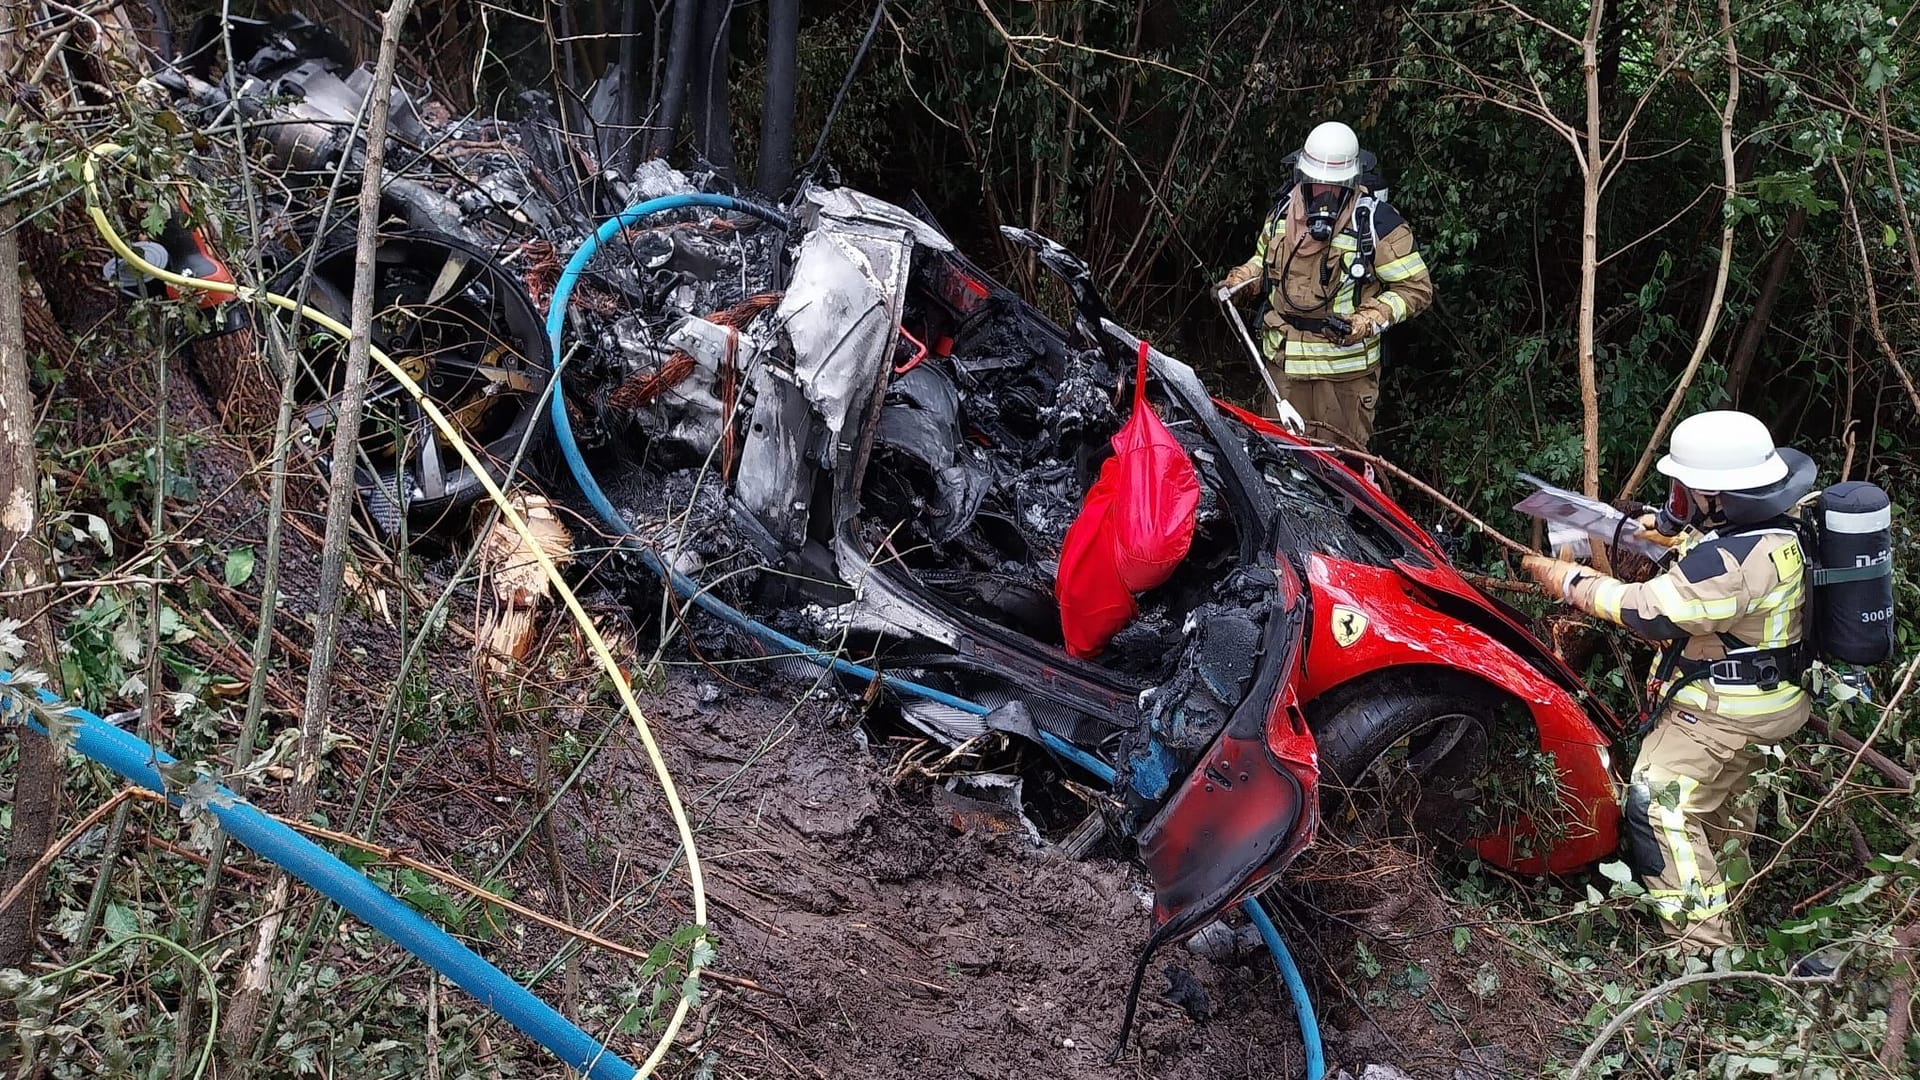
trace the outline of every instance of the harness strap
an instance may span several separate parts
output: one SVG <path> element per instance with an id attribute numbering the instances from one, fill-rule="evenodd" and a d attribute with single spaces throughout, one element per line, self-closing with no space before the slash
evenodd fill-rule
<path id="1" fill-rule="evenodd" d="M 1763 691 L 1772 691 L 1784 684 L 1797 682 L 1811 665 L 1811 658 L 1804 642 L 1775 648 L 1742 648 L 1719 660 L 1699 660 L 1681 657 L 1676 667 L 1688 680 L 1709 679 L 1716 685 L 1730 687 L 1756 687 Z"/>
<path id="2" fill-rule="evenodd" d="M 1872 580 L 1892 575 L 1891 563 L 1879 563 L 1871 566 L 1824 569 L 1817 568 L 1810 570 L 1810 584 L 1817 586 Z"/>
<path id="3" fill-rule="evenodd" d="M 1323 318 L 1297 316 L 1290 313 L 1276 312 L 1283 321 L 1294 328 L 1304 332 L 1321 334 L 1343 339 L 1352 333 L 1351 321 L 1341 316 L 1331 315 Z"/>
<path id="4" fill-rule="evenodd" d="M 1653 677 L 1665 688 L 1658 702 L 1647 711 L 1637 733 L 1642 736 L 1646 735 L 1683 689 L 1705 677 L 1705 673 L 1695 673 L 1678 679 L 1674 678 L 1680 659 L 1684 642 L 1675 642 L 1662 652 L 1659 668 Z"/>

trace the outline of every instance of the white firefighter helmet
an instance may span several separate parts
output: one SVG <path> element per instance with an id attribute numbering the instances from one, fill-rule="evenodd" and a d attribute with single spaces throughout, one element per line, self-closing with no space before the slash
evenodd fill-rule
<path id="1" fill-rule="evenodd" d="M 1656 468 L 1663 474 L 1700 493 L 1739 492 L 1765 487 L 1786 478 L 1790 470 L 1788 463 L 1781 457 L 1765 424 L 1752 415 L 1737 411 L 1720 410 L 1700 413 L 1683 420 L 1673 431 L 1669 453 L 1661 459 Z"/>
<path id="2" fill-rule="evenodd" d="M 1302 182 L 1335 184 L 1351 186 L 1361 174 L 1359 139 L 1353 129 L 1341 122 L 1329 121 L 1316 126 L 1308 136 L 1298 156 L 1296 164 L 1297 179 Z"/>

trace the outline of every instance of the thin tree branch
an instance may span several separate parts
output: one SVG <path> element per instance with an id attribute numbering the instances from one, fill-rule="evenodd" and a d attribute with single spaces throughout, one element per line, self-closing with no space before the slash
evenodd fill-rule
<path id="1" fill-rule="evenodd" d="M 1027 58 L 985 0 L 976 0 L 976 5 L 1002 40 L 1006 42 L 1010 58 L 1015 64 L 1036 77 L 1052 89 L 1066 97 L 1074 109 L 1086 116 L 1090 123 L 1115 146 L 1121 149 L 1132 170 L 1147 187 L 1149 197 L 1160 211 L 1167 215 L 1169 228 L 1179 237 L 1181 244 L 1196 267 L 1204 268 L 1205 262 L 1179 231 L 1177 216 L 1156 189 L 1151 179 L 1127 145 L 1083 102 L 1069 93 L 1053 78 Z"/>
<path id="2" fill-rule="evenodd" d="M 1920 413 L 1920 391 L 1888 339 L 1884 329 L 1871 260 L 1851 186 L 1839 161 L 1834 158 L 1832 165 L 1843 192 L 1843 197 L 1860 260 L 1868 308 L 1870 333 L 1886 359 L 1896 373 L 1916 411 Z"/>
<path id="3" fill-rule="evenodd" d="M 1620 490 L 1618 499 L 1628 499 L 1643 480 L 1701 365 L 1716 331 L 1723 307 L 1734 241 L 1734 227 L 1730 203 L 1736 188 L 1736 174 L 1732 130 L 1739 98 L 1741 71 L 1730 11 L 1730 0 L 1717 0 L 1728 73 L 1728 88 L 1720 119 L 1720 139 L 1723 170 L 1722 236 L 1714 286 L 1705 319 L 1688 362 L 1640 457 Z"/>
<path id="4" fill-rule="evenodd" d="M 358 495 L 354 475 L 369 363 L 376 245 L 388 114 L 400 38 L 412 0 L 393 0 L 385 16 L 373 80 L 367 95 L 368 121 L 356 237 L 355 270 L 345 388 L 335 426 L 317 610 L 291 802 L 294 817 L 305 817 L 316 803 L 322 745 L 331 702 L 331 679 L 338 638 L 349 524 Z M 269 903 L 229 1016 L 226 1042 L 230 1053 L 237 1054 L 249 1043 L 259 1006 L 270 981 L 272 950 L 282 922 L 289 893 L 287 874 L 276 872 Z"/>
<path id="5" fill-rule="evenodd" d="M 1581 1080 L 1604 1048 L 1626 1025 L 1632 1018 L 1671 993 L 1689 986 L 1724 981 L 1760 981 L 1775 985 L 1798 989 L 1832 984 L 1839 978 L 1839 971 L 1820 976 L 1789 976 L 1749 970 L 1703 972 L 1674 978 L 1651 989 L 1635 1000 L 1594 1037 L 1569 1073 L 1568 1080 Z"/>

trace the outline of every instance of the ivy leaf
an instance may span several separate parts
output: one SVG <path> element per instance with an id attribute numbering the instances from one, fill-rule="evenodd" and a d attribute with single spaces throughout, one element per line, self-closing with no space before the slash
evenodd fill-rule
<path id="1" fill-rule="evenodd" d="M 251 578 L 255 565 L 255 550 L 250 546 L 243 546 L 228 552 L 223 569 L 223 579 L 228 587 L 233 588 L 243 584 Z"/>
<path id="2" fill-rule="evenodd" d="M 1633 876 L 1631 869 L 1622 861 L 1613 861 L 1600 864 L 1599 870 L 1607 879 L 1620 884 L 1625 884 L 1631 881 Z"/>
<path id="3" fill-rule="evenodd" d="M 1832 902 L 1837 907 L 1857 906 L 1876 894 L 1885 886 L 1887 879 L 1880 875 L 1876 875 L 1844 892 Z"/>
<path id="4" fill-rule="evenodd" d="M 138 919 L 132 909 L 119 903 L 110 903 L 104 913 L 102 923 L 109 940 L 119 940 L 139 931 Z"/>

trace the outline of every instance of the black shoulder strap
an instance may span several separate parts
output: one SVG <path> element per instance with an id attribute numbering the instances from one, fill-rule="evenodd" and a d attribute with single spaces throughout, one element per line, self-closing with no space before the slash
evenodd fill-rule
<path id="1" fill-rule="evenodd" d="M 1375 250 L 1377 239 L 1375 232 L 1375 199 L 1370 196 L 1361 196 L 1357 201 L 1351 226 L 1356 239 L 1357 251 L 1351 274 L 1356 279 L 1363 281 L 1373 276 Z"/>

